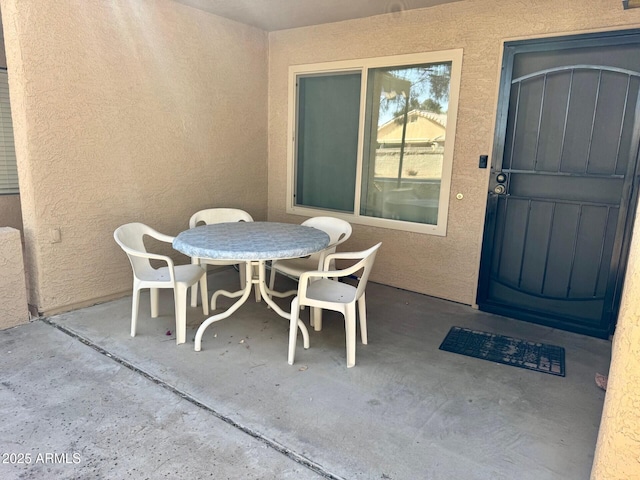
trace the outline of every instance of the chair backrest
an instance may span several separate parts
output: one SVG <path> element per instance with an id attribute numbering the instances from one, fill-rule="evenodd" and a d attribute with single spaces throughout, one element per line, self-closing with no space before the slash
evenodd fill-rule
<path id="1" fill-rule="evenodd" d="M 320 252 L 311 255 L 308 260 L 309 264 L 318 265 L 317 268 L 321 268 L 325 256 L 335 252 L 337 246 L 345 241 L 351 236 L 352 228 L 350 224 L 344 220 L 332 217 L 324 217 L 313 217 L 303 222 L 302 225 L 313 227 L 323 231 L 329 235 L 330 239 L 328 248 Z M 333 269 L 334 263 L 331 264 Z"/>
<path id="2" fill-rule="evenodd" d="M 117 243 L 126 253 L 129 259 L 135 276 L 139 278 L 143 276 L 146 272 L 154 271 L 148 257 L 140 256 L 140 254 L 146 254 L 147 252 L 144 242 L 144 235 L 154 236 L 155 230 L 144 224 L 136 222 L 123 225 L 117 228 L 114 232 L 114 238 Z"/>
<path id="3" fill-rule="evenodd" d="M 348 268 L 354 273 L 362 269 L 362 273 L 360 276 L 356 290 L 355 298 L 359 299 L 365 291 L 366 285 L 374 263 L 377 252 L 382 243 L 381 242 L 364 251 L 355 254 L 361 256 L 361 260 Z M 358 258 L 356 255 L 354 258 Z"/>
<path id="4" fill-rule="evenodd" d="M 192 215 L 189 221 L 189 228 L 195 228 L 199 223 L 210 224 L 241 221 L 253 222 L 253 219 L 250 214 L 240 209 L 226 208 L 212 208 L 198 211 Z"/>
<path id="5" fill-rule="evenodd" d="M 335 251 L 335 247 L 345 241 L 351 236 L 352 230 L 350 223 L 344 220 L 332 217 L 325 217 L 322 216 L 318 217 L 313 217 L 303 222 L 302 225 L 313 227 L 323 231 L 329 235 L 330 239 L 329 246 L 333 247 L 332 251 Z"/>

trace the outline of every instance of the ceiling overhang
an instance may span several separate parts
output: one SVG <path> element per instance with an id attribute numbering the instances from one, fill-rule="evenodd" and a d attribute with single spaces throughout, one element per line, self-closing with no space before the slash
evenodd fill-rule
<path id="1" fill-rule="evenodd" d="M 274 31 L 342 21 L 385 14 L 393 14 L 400 15 L 409 10 L 434 7 L 438 5 L 455 2 L 461 0 L 174 0 L 180 3 L 242 23 L 254 26 L 266 31 Z"/>

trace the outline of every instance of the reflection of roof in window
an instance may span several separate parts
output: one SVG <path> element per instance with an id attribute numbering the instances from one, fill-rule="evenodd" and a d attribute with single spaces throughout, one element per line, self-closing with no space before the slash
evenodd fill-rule
<path id="1" fill-rule="evenodd" d="M 405 134 L 405 144 L 427 143 L 431 142 L 444 143 L 446 133 L 447 113 L 441 114 L 423 110 L 413 110 L 407 113 L 407 126 Z M 377 142 L 383 144 L 399 144 L 402 140 L 402 136 L 404 115 L 399 115 L 379 127 Z"/>

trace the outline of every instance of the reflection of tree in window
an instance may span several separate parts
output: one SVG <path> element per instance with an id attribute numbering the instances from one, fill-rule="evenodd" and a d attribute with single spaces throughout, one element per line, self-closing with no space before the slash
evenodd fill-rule
<path id="1" fill-rule="evenodd" d="M 365 160 L 369 164 L 367 177 L 363 179 L 362 213 L 372 216 L 424 223 L 436 224 L 440 191 L 451 71 L 450 62 L 401 68 L 394 67 L 373 70 L 370 103 L 373 125 L 377 125 L 377 131 L 370 130 L 369 148 Z"/>
<path id="2" fill-rule="evenodd" d="M 451 63 L 446 63 L 425 66 L 397 69 L 390 69 L 386 70 L 388 74 L 398 79 L 410 81 L 410 88 L 408 106 L 409 110 L 417 109 L 440 113 L 447 108 L 449 93 L 449 88 L 451 72 Z M 402 122 L 401 116 L 405 107 L 405 98 L 401 95 L 392 95 L 388 93 L 381 98 L 381 113 L 392 112 L 391 117 L 396 118 L 398 122 Z"/>

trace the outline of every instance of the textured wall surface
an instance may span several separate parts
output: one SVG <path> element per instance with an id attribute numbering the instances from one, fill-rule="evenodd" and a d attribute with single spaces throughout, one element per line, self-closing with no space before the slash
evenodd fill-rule
<path id="1" fill-rule="evenodd" d="M 502 41 L 530 37 L 553 36 L 598 30 L 613 30 L 640 26 L 640 9 L 624 11 L 620 3 L 607 0 L 590 0 L 578 2 L 551 0 L 530 1 L 512 0 L 469 0 L 431 8 L 320 26 L 270 33 L 269 99 L 269 219 L 296 222 L 302 218 L 286 214 L 287 130 L 288 99 L 287 95 L 288 67 L 292 65 L 463 48 L 464 52 L 454 155 L 447 237 L 441 237 L 354 225 L 354 234 L 343 248 L 361 248 L 379 241 L 383 242 L 372 277 L 375 281 L 468 304 L 474 304 L 478 276 L 480 243 L 482 237 L 489 171 L 478 168 L 478 155 L 491 153 L 492 149 L 502 46 Z M 465 195 L 462 200 L 455 199 L 457 192 Z"/>
<path id="2" fill-rule="evenodd" d="M 267 33 L 167 0 L 66 0 L 54 3 L 29 0 L 1 0 L 16 142 L 30 286 L 29 302 L 45 313 L 68 309 L 131 290 L 131 271 L 126 257 L 111 237 L 117 225 L 140 220 L 169 235 L 187 228 L 190 215 L 203 207 L 224 206 L 244 208 L 256 219 L 267 218 Z"/>
<path id="3" fill-rule="evenodd" d="M 636 233 L 633 238 L 618 322 L 612 346 L 612 358 L 601 422 L 591 478 L 597 480 L 640 479 L 640 254 L 640 235 Z M 640 225 L 640 209 L 635 219 L 636 225 Z"/>
<path id="4" fill-rule="evenodd" d="M 7 227 L 0 227 L 0 330 L 26 323 L 29 319 L 27 301 L 24 267 L 20 232 L 16 229 Z"/>

